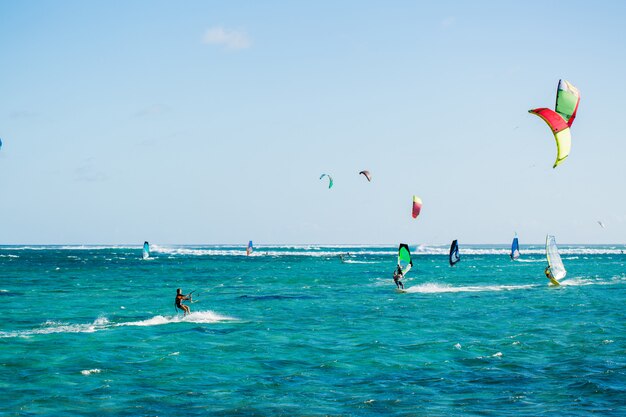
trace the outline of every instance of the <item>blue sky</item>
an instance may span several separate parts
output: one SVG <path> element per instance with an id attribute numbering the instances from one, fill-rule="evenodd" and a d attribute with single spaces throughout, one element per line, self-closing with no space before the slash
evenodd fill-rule
<path id="1" fill-rule="evenodd" d="M 540 243 L 548 232 L 564 243 L 626 243 L 625 140 L 621 124 L 626 85 L 625 27 L 626 2 L 372 2 L 142 1 L 100 1 L 0 1 L 0 230 L 1 244 L 101 244 L 150 242 L 166 244 L 235 243 L 324 243 L 328 244 L 423 243 L 508 243 L 516 231 L 522 243 Z M 565 78 L 581 89 L 582 101 L 572 132 L 572 152 L 564 164 L 552 170 L 557 148 L 548 127 L 527 109 L 553 106 L 558 79 Z M 412 195 L 420 195 L 425 205 L 418 220 L 411 219 Z M 330 172 L 336 185 L 329 191 L 318 176 Z M 370 184 L 357 172 L 369 169 L 374 179 Z"/>

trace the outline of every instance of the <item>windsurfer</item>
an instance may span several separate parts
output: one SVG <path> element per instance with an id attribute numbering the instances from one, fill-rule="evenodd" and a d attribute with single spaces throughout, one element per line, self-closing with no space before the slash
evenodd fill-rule
<path id="1" fill-rule="evenodd" d="M 190 314 L 190 308 L 186 305 L 182 304 L 182 301 L 187 300 L 191 301 L 192 300 L 191 296 L 191 292 L 189 295 L 183 295 L 180 288 L 177 289 L 177 294 L 175 300 L 175 305 L 177 309 L 183 310 L 184 314 L 185 315 Z"/>
<path id="2" fill-rule="evenodd" d="M 548 279 L 553 282 L 555 281 L 553 276 L 551 270 L 550 266 L 547 266 L 544 271 L 545 274 Z"/>
<path id="3" fill-rule="evenodd" d="M 404 289 L 404 286 L 401 280 L 403 278 L 403 274 L 401 269 L 398 265 L 398 267 L 394 272 L 393 276 L 394 282 L 396 285 L 398 289 Z"/>

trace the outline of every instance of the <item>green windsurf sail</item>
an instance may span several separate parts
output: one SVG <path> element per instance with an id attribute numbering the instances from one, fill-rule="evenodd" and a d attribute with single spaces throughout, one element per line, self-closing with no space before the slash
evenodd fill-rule
<path id="1" fill-rule="evenodd" d="M 398 266 L 401 270 L 404 276 L 409 272 L 413 265 L 410 251 L 408 245 L 403 243 L 399 245 L 398 254 Z"/>

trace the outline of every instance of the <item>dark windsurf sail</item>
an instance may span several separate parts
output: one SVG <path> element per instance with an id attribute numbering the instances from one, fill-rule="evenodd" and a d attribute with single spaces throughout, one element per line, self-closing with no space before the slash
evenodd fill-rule
<path id="1" fill-rule="evenodd" d="M 449 256 L 449 260 L 450 266 L 453 266 L 460 261 L 460 257 L 459 253 L 458 242 L 457 240 L 454 240 L 451 245 L 450 247 Z"/>
<path id="2" fill-rule="evenodd" d="M 516 233 L 512 243 L 510 256 L 512 260 L 514 260 L 518 259 L 520 255 L 518 237 Z"/>
<path id="3" fill-rule="evenodd" d="M 146 240 L 143 245 L 142 258 L 144 259 L 148 259 L 150 256 L 150 251 L 149 244 Z"/>

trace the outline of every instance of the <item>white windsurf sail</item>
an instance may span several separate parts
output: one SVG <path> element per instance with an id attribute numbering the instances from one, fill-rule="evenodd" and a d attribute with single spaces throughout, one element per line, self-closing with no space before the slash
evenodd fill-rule
<path id="1" fill-rule="evenodd" d="M 557 282 L 565 278 L 567 272 L 560 257 L 554 236 L 550 235 L 547 235 L 546 240 L 546 256 L 548 263 L 550 271 L 553 277 Z"/>

